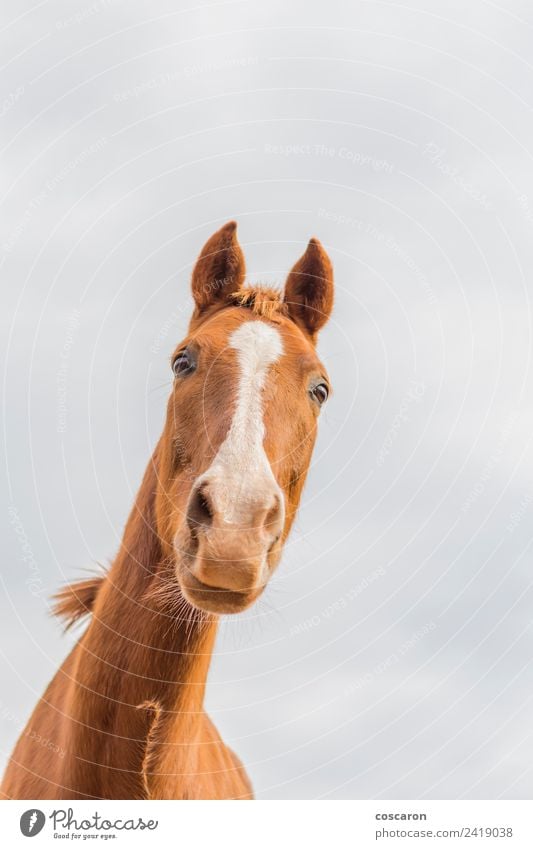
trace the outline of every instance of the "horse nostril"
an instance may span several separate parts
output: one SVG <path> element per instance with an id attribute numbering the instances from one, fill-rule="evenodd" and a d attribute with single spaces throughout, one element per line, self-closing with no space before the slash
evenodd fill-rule
<path id="1" fill-rule="evenodd" d="M 277 495 L 275 497 L 274 504 L 267 513 L 265 520 L 265 528 L 269 531 L 276 534 L 276 540 L 279 538 L 280 532 L 279 526 L 282 514 L 281 498 Z"/>
<path id="2" fill-rule="evenodd" d="M 195 489 L 191 495 L 187 515 L 187 519 L 191 530 L 196 530 L 198 526 L 209 527 L 212 523 L 214 512 L 207 485 L 204 483 Z"/>

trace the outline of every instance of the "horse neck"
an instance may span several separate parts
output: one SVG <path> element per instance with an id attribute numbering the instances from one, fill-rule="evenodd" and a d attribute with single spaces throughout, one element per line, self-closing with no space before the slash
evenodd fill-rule
<path id="1" fill-rule="evenodd" d="M 145 693 L 147 689 L 167 701 L 177 686 L 187 682 L 199 685 L 196 695 L 203 694 L 217 620 L 195 609 L 184 600 L 175 577 L 173 565 L 164 559 L 155 521 L 155 506 L 157 475 L 157 451 L 149 462 L 140 490 L 128 520 L 119 552 L 98 595 L 91 624 L 86 634 L 86 642 L 97 648 L 96 657 L 102 662 L 117 662 L 112 674 L 116 683 L 127 691 Z M 117 671 L 122 670 L 126 673 L 122 682 L 117 681 Z"/>
<path id="2" fill-rule="evenodd" d="M 97 597 L 91 623 L 75 649 L 71 679 L 69 713 L 75 720 L 76 733 L 91 739 L 90 746 L 94 753 L 95 730 L 100 751 L 95 761 L 138 774 L 144 751 L 143 743 L 149 738 L 155 720 L 177 739 L 193 739 L 196 733 L 194 723 L 201 723 L 206 680 L 217 628 L 216 620 L 194 609 L 182 598 L 170 564 L 165 565 L 160 543 L 155 527 L 155 502 L 157 471 L 157 450 L 148 466 L 141 487 L 127 523 L 120 550 Z M 138 794 L 130 786 L 120 791 L 131 793 L 134 799 Z M 76 747 L 83 749 L 83 742 L 78 739 Z M 101 795 L 101 783 L 96 795 Z"/>

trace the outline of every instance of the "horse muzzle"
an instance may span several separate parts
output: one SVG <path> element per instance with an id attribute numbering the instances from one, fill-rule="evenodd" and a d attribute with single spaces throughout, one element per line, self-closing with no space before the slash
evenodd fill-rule
<path id="1" fill-rule="evenodd" d="M 281 490 L 273 480 L 255 490 L 237 491 L 238 502 L 233 502 L 229 511 L 222 498 L 217 498 L 216 484 L 202 477 L 193 487 L 186 510 L 186 523 L 188 531 L 188 544 L 178 572 L 182 590 L 188 601 L 198 608 L 217 613 L 234 613 L 245 609 L 256 600 L 265 587 L 279 559 L 281 548 L 281 538 L 284 522 L 284 500 Z"/>

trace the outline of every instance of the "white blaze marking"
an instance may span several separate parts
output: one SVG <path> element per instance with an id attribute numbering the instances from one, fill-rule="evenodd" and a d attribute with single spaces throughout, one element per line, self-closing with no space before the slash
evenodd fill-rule
<path id="1" fill-rule="evenodd" d="M 263 390 L 271 365 L 279 359 L 283 352 L 283 346 L 280 334 L 275 328 L 259 320 L 252 320 L 240 325 L 229 337 L 229 347 L 236 349 L 240 370 L 235 410 L 231 426 L 210 467 L 202 477 L 210 481 L 216 508 L 226 523 L 238 523 L 247 519 L 250 505 L 263 493 L 272 499 L 275 492 L 279 495 L 283 504 L 283 495 L 275 479 L 263 445 L 265 430 L 263 418 Z"/>

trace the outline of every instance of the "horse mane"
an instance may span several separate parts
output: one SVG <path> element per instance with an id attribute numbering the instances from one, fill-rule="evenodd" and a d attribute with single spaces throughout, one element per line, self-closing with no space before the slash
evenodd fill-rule
<path id="1" fill-rule="evenodd" d="M 52 614 L 65 621 L 65 630 L 69 629 L 77 622 L 92 612 L 97 595 L 105 580 L 105 575 L 94 575 L 89 578 L 80 580 L 63 587 L 53 596 L 54 603 L 52 609 Z"/>
<path id="2" fill-rule="evenodd" d="M 250 309 L 253 313 L 268 320 L 273 320 L 277 316 L 284 316 L 288 314 L 287 307 L 283 299 L 283 295 L 280 290 L 266 286 L 258 286 L 254 287 L 247 287 L 231 294 L 230 298 L 233 303 L 238 306 Z"/>

